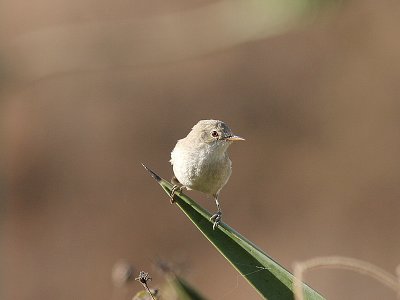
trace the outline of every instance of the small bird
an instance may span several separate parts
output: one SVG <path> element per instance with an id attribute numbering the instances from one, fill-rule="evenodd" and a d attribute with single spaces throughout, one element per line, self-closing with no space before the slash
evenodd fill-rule
<path id="1" fill-rule="evenodd" d="M 209 219 L 214 222 L 213 229 L 215 230 L 220 223 L 222 214 L 218 198 L 221 189 L 227 182 L 231 174 L 231 161 L 228 156 L 227 150 L 233 141 L 243 141 L 244 139 L 233 134 L 230 128 L 224 122 L 217 120 L 201 120 L 196 124 L 185 138 L 179 140 L 171 153 L 171 159 L 170 161 L 173 166 L 174 177 L 172 178 L 173 188 L 171 192 L 171 203 L 174 203 L 174 196 L 176 192 L 180 192 L 184 189 L 195 190 L 202 192 L 213 197 L 217 207 L 217 212 Z"/>

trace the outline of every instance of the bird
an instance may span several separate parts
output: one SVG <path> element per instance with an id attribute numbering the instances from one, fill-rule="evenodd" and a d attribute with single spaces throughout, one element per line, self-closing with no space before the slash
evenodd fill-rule
<path id="1" fill-rule="evenodd" d="M 221 222 L 222 214 L 221 208 L 218 199 L 221 190 L 229 180 L 232 170 L 232 164 L 227 151 L 229 146 L 235 141 L 245 141 L 242 137 L 235 135 L 227 124 L 219 120 L 200 120 L 191 130 L 185 138 L 178 140 L 176 145 L 171 153 L 170 163 L 172 164 L 174 176 L 171 181 L 173 185 L 170 196 L 171 202 L 173 204 L 175 193 L 181 192 L 185 189 L 190 190 L 196 190 L 213 197 L 217 207 L 217 212 L 209 218 L 213 223 L 213 229 L 215 230 Z"/>

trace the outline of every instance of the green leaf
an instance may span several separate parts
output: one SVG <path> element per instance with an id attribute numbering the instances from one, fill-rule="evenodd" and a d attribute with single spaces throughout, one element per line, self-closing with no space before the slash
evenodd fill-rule
<path id="1" fill-rule="evenodd" d="M 168 280 L 169 282 L 172 286 L 179 297 L 180 300 L 206 300 L 206 299 L 182 278 L 174 274 L 169 274 L 168 276 Z"/>
<path id="2" fill-rule="evenodd" d="M 179 207 L 196 226 L 217 249 L 234 267 L 259 293 L 263 297 L 270 300 L 279 299 L 277 300 L 294 299 L 293 286 L 294 276 L 270 257 L 254 244 L 241 235 L 232 228 L 222 222 L 215 231 L 212 227 L 213 223 L 209 220 L 211 215 L 193 200 L 187 196 L 181 193 L 175 195 L 174 201 Z M 153 178 L 158 182 L 169 196 L 173 185 L 160 177 L 155 173 L 143 165 L 150 173 Z M 320 300 L 324 299 L 322 296 L 305 284 L 303 284 L 304 298 L 312 300 Z"/>
<path id="3" fill-rule="evenodd" d="M 146 290 L 141 290 L 143 291 L 140 291 L 136 294 L 135 295 L 132 299 L 133 300 L 159 300 L 159 297 L 157 295 L 157 291 L 153 290 L 149 290 L 152 292 L 153 296 L 149 294 L 150 293 Z"/>

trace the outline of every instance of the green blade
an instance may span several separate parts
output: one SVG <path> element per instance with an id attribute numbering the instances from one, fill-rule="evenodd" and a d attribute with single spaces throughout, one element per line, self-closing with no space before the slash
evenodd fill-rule
<path id="1" fill-rule="evenodd" d="M 168 280 L 176 292 L 179 297 L 180 300 L 206 300 L 206 298 L 205 298 L 188 283 L 182 278 L 174 274 L 170 274 L 167 276 Z"/>
<path id="2" fill-rule="evenodd" d="M 184 194 L 176 194 L 174 200 L 179 207 L 206 237 L 217 249 L 234 267 L 259 293 L 263 298 L 271 300 L 278 299 L 276 300 L 294 299 L 293 286 L 294 276 L 255 245 L 226 224 L 221 223 L 215 231 L 212 227 L 213 223 L 209 220 L 211 215 L 193 200 Z M 153 178 L 158 182 L 169 196 L 173 185 L 160 177 L 155 173 L 143 165 L 150 173 Z M 321 295 L 303 283 L 304 299 L 317 300 L 325 299 Z"/>

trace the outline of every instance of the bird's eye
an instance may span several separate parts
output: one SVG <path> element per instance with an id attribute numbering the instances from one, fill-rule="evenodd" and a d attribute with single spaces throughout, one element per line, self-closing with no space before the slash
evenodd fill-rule
<path id="1" fill-rule="evenodd" d="M 212 137 L 218 137 L 219 136 L 218 132 L 214 130 L 214 131 L 211 132 Z"/>

